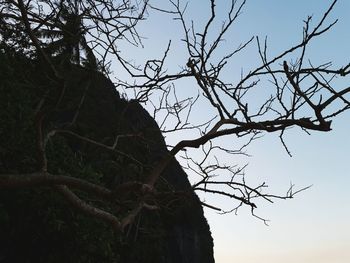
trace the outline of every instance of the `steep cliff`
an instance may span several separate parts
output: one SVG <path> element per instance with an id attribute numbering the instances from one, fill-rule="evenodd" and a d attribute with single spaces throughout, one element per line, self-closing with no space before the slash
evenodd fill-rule
<path id="1" fill-rule="evenodd" d="M 213 243 L 210 231 L 197 196 L 192 192 L 187 176 L 175 158 L 163 172 L 162 176 L 155 186 L 159 194 L 156 201 L 159 211 L 143 211 L 139 214 L 134 223 L 127 228 L 124 234 L 114 234 L 108 225 L 80 214 L 70 207 L 54 192 L 47 188 L 4 191 L 0 191 L 0 262 L 120 262 L 209 263 L 213 262 Z M 112 189 L 123 183 L 130 181 L 143 181 L 147 174 L 167 151 L 164 139 L 155 121 L 137 102 L 122 100 L 111 82 L 101 74 L 71 65 L 64 71 L 65 91 L 59 102 L 45 119 L 45 130 L 56 129 L 68 129 L 81 135 L 111 146 L 119 134 L 117 151 L 112 152 L 70 136 L 57 135 L 51 140 L 47 150 L 48 154 L 49 171 L 87 179 L 93 182 L 105 185 Z M 38 161 L 36 156 L 34 111 L 44 94 L 48 94 L 45 107 L 51 110 L 53 104 L 57 103 L 54 83 L 39 64 L 18 55 L 1 54 L 0 73 L 2 81 L 0 88 L 0 173 L 12 173 L 31 172 L 36 170 Z M 123 213 L 126 209 L 117 208 L 112 204 L 100 204 L 110 211 Z M 90 200 L 93 204 L 100 201 Z"/>

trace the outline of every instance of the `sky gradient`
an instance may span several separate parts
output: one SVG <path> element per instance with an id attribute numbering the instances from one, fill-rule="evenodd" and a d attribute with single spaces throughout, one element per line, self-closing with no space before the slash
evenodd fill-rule
<path id="1" fill-rule="evenodd" d="M 276 135 L 268 135 L 253 144 L 249 150 L 251 157 L 245 174 L 250 177 L 259 177 L 267 181 L 270 187 L 276 191 L 285 191 L 291 181 L 299 186 L 314 185 L 310 189 L 297 195 L 293 200 L 281 201 L 259 207 L 259 214 L 271 220 L 268 227 L 252 217 L 248 211 L 241 211 L 238 216 L 230 215 L 221 216 L 209 211 L 205 211 L 213 233 L 215 245 L 214 249 L 216 262 L 223 263 L 237 262 L 242 263 L 276 263 L 280 262 L 289 263 L 343 263 L 350 262 L 350 192 L 347 188 L 350 184 L 349 170 L 350 166 L 349 157 L 350 141 L 349 137 L 350 125 L 350 114 L 347 113 L 334 121 L 332 133 L 320 133 L 314 132 L 309 136 L 295 129 L 289 132 L 286 141 L 293 155 L 292 159 L 286 154 Z M 279 51 L 300 39 L 304 19 L 309 15 L 314 15 L 316 21 L 331 1 L 256 1 L 249 1 L 242 16 L 244 31 L 263 37 L 267 34 L 271 53 Z M 349 15 L 350 1 L 339 1 L 330 18 L 339 18 L 339 22 L 332 31 L 324 35 L 312 45 L 309 54 L 315 60 L 334 61 L 335 65 L 347 64 L 350 59 L 349 46 L 350 42 Z M 343 84 L 349 86 L 350 82 Z"/>
<path id="2" fill-rule="evenodd" d="M 267 181 L 272 193 L 285 193 L 291 182 L 300 187 L 313 185 L 310 189 L 299 194 L 293 200 L 277 201 L 273 204 L 262 203 L 256 213 L 271 220 L 268 227 L 251 215 L 248 209 L 241 209 L 238 214 L 219 215 L 213 211 L 205 209 L 205 213 L 210 225 L 214 240 L 214 249 L 216 262 L 221 263 L 296 263 L 350 263 L 350 174 L 349 149 L 350 113 L 346 113 L 335 119 L 332 125 L 333 131 L 326 133 L 314 132 L 309 136 L 297 129 L 287 131 L 286 142 L 293 157 L 289 157 L 281 144 L 277 134 L 269 134 L 251 144 L 248 148 L 248 153 L 252 156 L 246 160 L 249 164 L 245 172 L 248 179 L 257 182 Z M 272 56 L 299 42 L 302 36 L 303 21 L 309 15 L 313 15 L 315 23 L 319 20 L 332 1 L 308 0 L 282 1 L 270 0 L 249 0 L 246 5 L 239 19 L 226 36 L 219 54 L 256 35 L 263 39 L 268 35 L 269 53 Z M 162 56 L 161 50 L 165 50 L 169 39 L 173 39 L 172 48 L 169 57 L 174 68 L 185 65 L 187 59 L 182 41 L 177 41 L 183 37 L 181 26 L 166 14 L 151 14 L 149 19 L 140 26 L 139 31 L 145 36 L 144 49 L 132 51 L 131 55 L 143 59 Z M 317 63 L 333 61 L 335 66 L 350 63 L 350 0 L 339 0 L 328 20 L 330 22 L 339 17 L 339 21 L 331 31 L 323 35 L 311 44 L 307 55 Z M 225 77 L 236 79 L 240 68 L 248 69 L 260 62 L 254 45 L 252 51 L 241 56 L 236 56 Z M 196 26 L 203 26 L 209 14 L 209 0 L 190 0 L 186 15 L 194 20 Z M 185 97 L 189 94 L 192 83 L 184 81 L 177 91 Z M 223 18 L 226 11 L 225 1 L 218 0 L 217 11 Z M 166 138 L 170 144 L 182 138 L 175 135 Z M 202 108 L 196 117 L 200 119 L 207 112 Z M 343 87 L 350 86 L 350 83 L 338 82 Z"/>

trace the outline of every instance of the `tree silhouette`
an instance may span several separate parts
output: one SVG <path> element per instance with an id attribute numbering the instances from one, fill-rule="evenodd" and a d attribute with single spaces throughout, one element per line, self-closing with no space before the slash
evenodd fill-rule
<path id="1" fill-rule="evenodd" d="M 85 36 L 87 31 L 87 29 L 83 23 L 83 17 L 84 13 L 80 13 L 77 1 L 65 3 L 62 1 L 56 4 L 58 10 L 57 17 L 54 21 L 53 28 L 44 28 L 37 31 L 37 37 L 49 40 L 44 47 L 45 52 L 46 52 L 52 56 L 56 56 L 60 61 L 67 63 L 81 64 L 90 68 L 97 69 L 97 63 L 96 58 L 88 44 Z M 81 56 L 84 52 L 85 57 Z"/>
<path id="2" fill-rule="evenodd" d="M 156 210 L 153 200 L 146 199 L 151 195 L 156 196 L 155 188 L 164 170 L 176 156 L 182 154 L 191 169 L 199 176 L 199 180 L 191 186 L 193 190 L 221 196 L 237 201 L 229 211 L 235 211 L 243 205 L 250 207 L 253 215 L 257 206 L 254 200 L 258 198 L 271 202 L 277 198 L 283 199 L 292 198 L 297 191 L 291 187 L 285 196 L 265 193 L 266 183 L 251 187 L 245 182 L 243 169 L 222 163 L 215 155 L 216 151 L 234 155 L 243 154 L 246 146 L 263 133 L 279 133 L 282 145 L 289 151 L 284 141 L 284 132 L 292 127 L 298 127 L 305 131 L 309 130 L 327 132 L 331 130 L 331 122 L 336 116 L 350 109 L 350 87 L 340 87 L 332 83 L 337 77 L 345 78 L 350 76 L 350 63 L 336 69 L 331 63 L 316 65 L 308 61 L 306 53 L 311 42 L 331 29 L 338 21 L 328 22 L 330 14 L 338 0 L 334 0 L 318 22 L 313 24 L 310 16 L 304 21 L 303 36 L 298 43 L 273 56 L 268 53 L 267 43 L 254 36 L 219 58 L 217 51 L 228 31 L 238 18 L 247 1 L 232 0 L 221 28 L 214 28 L 214 23 L 223 20 L 217 13 L 216 0 L 210 0 L 210 15 L 203 30 L 197 30 L 194 22 L 188 23 L 185 14 L 186 6 L 179 1 L 169 0 L 170 10 L 149 6 L 147 1 L 75 1 L 66 7 L 61 0 L 56 6 L 50 4 L 45 15 L 38 6 L 34 9 L 26 6 L 23 0 L 10 1 L 7 14 L 2 14 L 3 19 L 14 28 L 17 23 L 25 24 L 25 32 L 29 36 L 31 48 L 42 56 L 44 62 L 61 80 L 57 69 L 48 53 L 52 55 L 65 54 L 67 60 L 76 64 L 81 64 L 80 50 L 84 50 L 88 63 L 96 63 L 85 36 L 88 32 L 95 51 L 104 69 L 110 62 L 111 57 L 128 75 L 132 81 L 118 79 L 117 86 L 135 90 L 135 102 L 151 102 L 154 106 L 154 114 L 161 112 L 165 119 L 159 122 L 163 132 L 190 130 L 197 131 L 197 137 L 180 140 L 155 164 L 142 181 L 122 183 L 115 191 L 125 193 L 131 190 L 138 193 L 134 206 L 121 213 L 114 214 L 89 204 L 74 194 L 70 188 L 77 188 L 85 193 L 96 194 L 103 200 L 109 201 L 115 194 L 110 190 L 85 180 L 49 173 L 46 152 L 47 143 L 56 135 L 71 136 L 109 151 L 118 151 L 118 138 L 133 137 L 129 134 L 117 134 L 114 143 L 105 144 L 67 129 L 45 130 L 43 124 L 48 111 L 40 105 L 48 98 L 44 94 L 36 112 L 37 145 L 41 158 L 40 169 L 34 173 L 0 175 L 0 184 L 2 188 L 45 185 L 53 187 L 83 213 L 109 223 L 119 231 L 131 224 L 142 209 Z M 134 27 L 143 20 L 147 7 L 174 16 L 174 20 L 179 21 L 183 30 L 185 49 L 180 51 L 186 54 L 187 60 L 182 67 L 172 72 L 167 69 L 168 57 L 171 48 L 170 41 L 161 59 L 150 59 L 140 66 L 135 65 L 130 59 L 123 57 L 117 44 L 119 40 L 135 45 L 140 44 L 141 38 Z M 202 100 L 206 102 L 205 108 L 213 110 L 215 116 L 198 125 L 191 123 L 189 117 L 197 99 L 178 100 L 176 96 L 171 100 L 171 94 L 176 92 L 176 84 L 182 79 L 190 79 Z M 232 58 L 254 42 L 256 40 L 259 62 L 259 66 L 254 66 L 247 72 L 242 72 L 240 79 L 232 82 L 222 79 L 222 72 Z M 272 83 L 270 89 L 264 89 L 268 95 L 260 105 L 254 105 L 250 95 L 261 83 L 262 78 Z M 246 140 L 242 147 L 231 150 L 216 140 L 224 136 Z M 194 148 L 202 149 L 202 160 L 196 160 L 189 155 Z M 227 211 L 216 205 L 207 204 L 203 200 L 202 205 L 221 211 Z M 229 178 L 216 176 L 222 172 L 229 172 Z M 50 39 L 46 44 L 36 34 Z M 162 127 L 170 119 L 172 128 Z M 88 27 L 83 25 L 84 20 L 88 20 Z"/>

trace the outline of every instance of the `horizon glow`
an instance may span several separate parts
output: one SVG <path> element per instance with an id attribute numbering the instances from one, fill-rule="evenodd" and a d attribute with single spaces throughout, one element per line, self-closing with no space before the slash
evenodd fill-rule
<path id="1" fill-rule="evenodd" d="M 281 201 L 277 200 L 274 204 L 259 202 L 258 215 L 271 220 L 268 227 L 251 215 L 249 209 L 243 208 L 239 212 L 237 217 L 233 214 L 219 215 L 214 211 L 205 208 L 205 214 L 209 222 L 214 240 L 214 251 L 216 262 L 221 263 L 237 262 L 242 263 L 350 263 L 350 192 L 347 188 L 350 184 L 350 163 L 348 159 L 350 146 L 349 132 L 350 128 L 350 113 L 348 112 L 335 119 L 332 125 L 333 131 L 326 133 L 314 132 L 309 136 L 297 129 L 288 130 L 285 140 L 294 157 L 289 157 L 280 142 L 277 134 L 267 134 L 262 138 L 252 143 L 248 148 L 248 153 L 253 156 L 247 159 L 249 164 L 245 171 L 247 179 L 257 182 L 266 181 L 270 187 L 269 193 L 284 194 L 292 181 L 298 188 L 313 185 L 309 190 L 299 193 L 293 200 Z M 311 14 L 315 24 L 333 1 L 308 0 L 282 1 L 264 0 L 266 1 L 250 0 L 246 5 L 237 22 L 226 36 L 220 54 L 255 35 L 263 39 L 267 35 L 270 57 L 299 42 L 302 36 L 303 21 Z M 146 48 L 130 53 L 141 60 L 161 56 L 167 45 L 169 39 L 174 39 L 169 58 L 174 68 L 186 64 L 186 54 L 181 53 L 183 43 L 179 41 L 183 36 L 182 27 L 167 14 L 152 14 L 138 30 L 147 37 L 144 42 Z M 333 61 L 335 66 L 349 63 L 350 55 L 349 49 L 350 45 L 350 1 L 340 0 L 335 7 L 327 21 L 331 23 L 334 19 L 340 18 L 334 28 L 311 43 L 308 53 L 315 63 Z M 191 0 L 185 16 L 194 20 L 199 30 L 209 16 L 209 1 Z M 249 54 L 232 58 L 232 67 L 225 77 L 231 77 L 233 82 L 238 75 L 233 73 L 242 68 L 249 70 L 259 59 L 255 45 Z M 193 83 L 184 81 L 178 88 L 179 94 L 186 97 Z M 217 1 L 218 14 L 225 14 L 227 9 L 224 2 Z M 166 138 L 168 143 L 173 143 L 184 138 L 175 134 Z M 202 109 L 196 117 L 210 113 Z M 349 82 L 340 84 L 350 86 Z"/>

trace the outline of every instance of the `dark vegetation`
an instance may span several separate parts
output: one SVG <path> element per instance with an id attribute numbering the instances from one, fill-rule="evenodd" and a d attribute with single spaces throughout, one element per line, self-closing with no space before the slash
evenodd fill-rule
<path id="1" fill-rule="evenodd" d="M 9 190 L 0 192 L 0 230 L 1 254 L 0 262 L 212 262 L 212 239 L 198 199 L 192 191 L 186 175 L 174 159 L 163 174 L 162 179 L 156 186 L 162 191 L 157 198 L 161 210 L 142 213 L 135 219 L 135 223 L 125 229 L 125 234 L 114 233 L 109 225 L 96 219 L 79 214 L 63 200 L 58 193 L 47 188 Z M 101 74 L 72 64 L 68 66 L 65 75 L 67 90 L 59 104 L 54 108 L 54 99 L 45 105 L 53 109 L 47 117 L 44 130 L 59 129 L 70 126 L 70 131 L 109 145 L 113 143 L 114 134 L 134 134 L 138 136 L 137 141 L 133 136 L 119 139 L 117 153 L 64 134 L 55 136 L 47 146 L 48 171 L 53 174 L 62 174 L 84 179 L 96 184 L 103 185 L 111 189 L 127 182 L 139 181 L 167 151 L 164 141 L 156 123 L 137 102 L 128 102 L 120 98 L 112 83 Z M 47 85 L 50 80 L 40 62 L 31 60 L 20 54 L 12 52 L 1 53 L 1 60 L 1 130 L 1 174 L 35 173 L 39 162 L 36 147 L 35 110 Z M 80 196 L 110 212 L 122 212 L 133 207 L 134 198 L 139 199 L 136 191 L 128 190 L 127 194 L 116 193 L 115 200 L 103 202 L 78 191 Z M 85 94 L 84 102 L 79 109 L 79 115 L 72 124 L 82 94 Z M 117 205 L 123 200 L 123 208 Z"/>
<path id="2" fill-rule="evenodd" d="M 256 199 L 268 201 L 292 198 L 299 190 L 291 189 L 284 195 L 265 193 L 266 183 L 253 186 L 246 184 L 243 167 L 222 163 L 218 156 L 244 154 L 247 145 L 265 132 L 278 132 L 283 146 L 290 153 L 284 141 L 284 132 L 291 127 L 298 127 L 305 131 L 330 131 L 332 119 L 350 108 L 348 97 L 349 87 L 334 87 L 334 79 L 349 76 L 350 64 L 334 69 L 331 63 L 312 65 L 306 52 L 309 43 L 332 28 L 337 21 L 326 23 L 327 19 L 337 1 L 333 2 L 316 24 L 312 24 L 310 17 L 306 19 L 302 41 L 271 58 L 267 51 L 267 43 L 253 37 L 222 58 L 215 57 L 215 51 L 219 48 L 226 33 L 238 17 L 247 1 L 231 1 L 226 21 L 216 33 L 212 33 L 212 24 L 217 18 L 215 0 L 209 1 L 210 16 L 202 32 L 197 30 L 194 23 L 189 26 L 185 16 L 185 8 L 180 1 L 169 1 L 169 9 L 152 5 L 149 1 L 75 1 L 71 0 L 39 1 L 7 0 L 0 3 L 0 262 L 213 262 L 213 244 L 208 225 L 203 215 L 202 205 L 220 212 L 235 212 L 244 205 L 250 208 L 253 215 L 263 220 L 255 214 Z M 120 41 L 137 46 L 142 44 L 136 25 L 147 17 L 148 12 L 159 12 L 175 17 L 184 30 L 184 51 L 188 56 L 188 62 L 176 72 L 167 71 L 167 57 L 172 48 L 170 43 L 161 59 L 151 59 L 139 67 L 122 56 L 118 45 Z M 255 39 L 262 64 L 242 75 L 238 83 L 230 83 L 222 79 L 220 74 L 233 56 L 245 50 Z M 176 81 L 190 78 L 201 98 L 214 115 L 200 124 L 191 122 L 192 109 L 197 106 L 197 98 L 177 99 Z M 268 94 L 262 105 L 252 105 L 249 100 L 250 93 L 254 92 L 263 78 L 268 80 L 271 87 L 264 89 Z M 199 199 L 195 191 L 232 199 L 233 207 L 225 210 L 218 204 L 211 204 Z M 183 139 L 173 146 L 166 145 L 162 134 L 192 130 L 196 139 Z M 235 149 L 218 143 L 216 139 L 223 136 L 244 140 L 243 146 Z M 186 174 L 174 157 L 180 155 L 184 158 L 186 169 L 198 177 L 190 185 Z M 110 69 L 114 62 L 123 70 L 113 84 Z M 133 99 L 125 99 L 116 91 L 123 88 L 133 90 L 135 95 Z M 147 102 L 154 106 L 154 116 L 150 116 L 140 105 Z M 195 159 L 191 150 L 200 148 L 202 159 Z M 119 79 L 125 72 L 132 81 Z M 156 125 L 157 113 L 164 117 Z"/>

